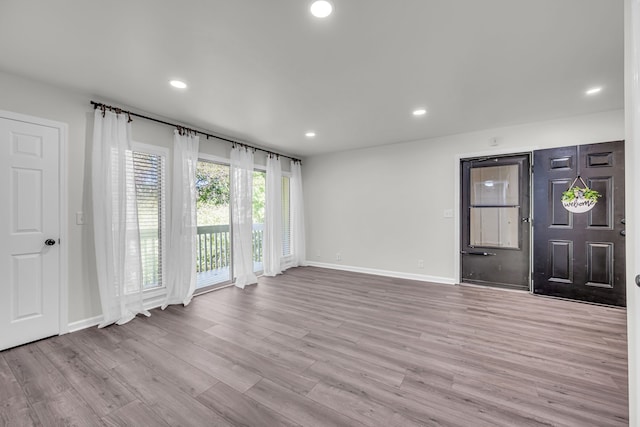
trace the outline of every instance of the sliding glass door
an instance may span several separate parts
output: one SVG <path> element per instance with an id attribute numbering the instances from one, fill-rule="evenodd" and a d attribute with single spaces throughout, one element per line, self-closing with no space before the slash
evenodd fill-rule
<path id="1" fill-rule="evenodd" d="M 201 159 L 198 163 L 196 175 L 197 198 L 197 284 L 196 293 L 216 288 L 231 283 L 233 278 L 232 257 L 232 245 L 230 195 L 230 165 Z M 255 170 L 253 174 L 253 187 L 252 210 L 253 221 L 252 234 L 253 269 L 256 274 L 261 274 L 263 270 L 263 247 L 266 191 L 266 171 Z M 289 253 L 288 234 L 288 204 L 287 206 L 287 220 L 283 232 L 287 234 L 285 254 Z M 288 203 L 288 185 L 287 192 L 286 203 Z"/>
<path id="2" fill-rule="evenodd" d="M 197 281 L 196 292 L 200 292 L 215 288 L 230 283 L 232 278 L 231 251 L 232 247 L 230 222 L 230 169 L 229 165 L 200 160 L 197 167 L 196 178 L 196 185 L 198 194 L 197 207 Z"/>

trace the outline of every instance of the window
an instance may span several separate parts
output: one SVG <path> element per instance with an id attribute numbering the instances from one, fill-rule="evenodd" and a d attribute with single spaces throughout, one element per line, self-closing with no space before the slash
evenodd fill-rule
<path id="1" fill-rule="evenodd" d="M 146 150 L 133 151 L 133 160 L 136 191 L 142 268 L 143 290 L 158 288 L 163 286 L 163 259 L 165 243 L 165 162 L 166 154 L 157 153 L 157 149 L 150 148 Z"/>
<path id="2" fill-rule="evenodd" d="M 291 227 L 290 204 L 290 178 L 287 176 L 283 176 L 282 179 L 282 251 L 283 249 L 282 255 L 287 256 L 291 255 Z"/>

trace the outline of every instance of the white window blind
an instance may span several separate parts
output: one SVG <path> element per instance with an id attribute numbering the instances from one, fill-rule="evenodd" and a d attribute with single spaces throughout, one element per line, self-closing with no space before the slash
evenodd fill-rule
<path id="1" fill-rule="evenodd" d="M 290 180 L 288 176 L 283 176 L 282 179 L 282 247 L 283 251 L 282 255 L 285 256 L 291 255 L 291 236 L 290 232 L 291 228 L 290 213 Z"/>
<path id="2" fill-rule="evenodd" d="M 165 238 L 165 157 L 162 155 L 133 151 L 134 172 L 136 187 L 138 218 L 140 233 L 140 243 L 143 283 L 143 289 L 150 289 L 163 286 L 163 254 Z"/>

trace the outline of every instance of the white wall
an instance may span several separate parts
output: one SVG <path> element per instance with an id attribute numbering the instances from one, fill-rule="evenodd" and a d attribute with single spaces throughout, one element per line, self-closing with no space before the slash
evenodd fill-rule
<path id="1" fill-rule="evenodd" d="M 308 157 L 304 159 L 303 173 L 307 234 L 307 258 L 310 263 L 339 264 L 345 268 L 372 269 L 397 272 L 399 276 L 414 277 L 418 275 L 425 279 L 452 283 L 457 274 L 454 249 L 457 237 L 455 219 L 443 217 L 444 209 L 453 209 L 458 216 L 456 165 L 459 157 L 484 153 L 530 151 L 531 149 L 592 143 L 624 139 L 624 111 L 619 110 L 578 117 L 488 130 L 413 142 Z M 489 143 L 495 136 L 499 145 L 493 148 Z M 418 268 L 418 260 L 424 260 L 424 268 Z M 338 252 L 342 261 L 335 260 Z"/>
<path id="2" fill-rule="evenodd" d="M 69 253 L 68 278 L 69 308 L 68 318 L 71 324 L 101 315 L 100 299 L 95 274 L 94 252 L 92 236 L 90 183 L 87 179 L 90 175 L 90 143 L 92 135 L 93 111 L 90 100 L 100 101 L 110 103 L 109 99 L 53 86 L 30 80 L 17 76 L 0 72 L 0 109 L 61 122 L 68 124 L 68 215 L 67 219 L 69 232 L 66 243 Z M 134 141 L 167 147 L 171 147 L 173 139 L 173 128 L 141 119 L 134 118 L 132 129 Z M 212 139 L 201 138 L 200 151 L 223 158 L 229 158 L 230 144 Z M 75 212 L 85 211 L 85 225 L 76 225 Z M 261 153 L 256 153 L 256 163 L 264 165 L 266 157 Z M 284 161 L 283 168 L 289 169 L 288 162 Z M 126 107 L 113 100 L 115 106 Z M 172 182 L 168 176 L 166 182 Z M 170 158 L 166 165 L 171 165 Z"/>

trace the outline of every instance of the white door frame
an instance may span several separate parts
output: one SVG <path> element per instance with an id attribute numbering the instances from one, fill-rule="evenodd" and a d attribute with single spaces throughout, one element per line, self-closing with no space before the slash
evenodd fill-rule
<path id="1" fill-rule="evenodd" d="M 637 184 L 640 177 L 637 167 L 640 161 L 640 84 L 637 79 L 640 74 L 640 25 L 636 19 L 640 14 L 640 0 L 625 0 L 624 20 L 625 36 L 625 149 L 626 211 L 627 222 L 626 226 L 627 234 L 626 248 L 627 254 L 627 323 L 629 394 L 629 426 L 640 426 L 640 363 L 638 359 L 640 352 L 640 290 L 635 283 L 635 278 L 640 272 L 640 203 L 640 199 L 633 187 Z"/>
<path id="2" fill-rule="evenodd" d="M 460 285 L 461 281 L 461 267 L 460 263 L 461 239 L 460 231 L 461 223 L 460 211 L 461 207 L 460 181 L 461 165 L 461 161 L 468 158 L 500 156 L 530 153 L 531 157 L 530 160 L 533 165 L 533 151 L 540 148 L 536 147 L 512 147 L 496 148 L 491 150 L 458 154 L 455 156 L 454 173 L 454 190 L 453 194 L 454 218 L 454 251 L 453 255 L 454 263 L 454 284 Z M 533 236 L 531 233 L 530 246 L 533 244 Z M 533 205 L 531 202 L 531 216 L 533 211 Z"/>
<path id="3" fill-rule="evenodd" d="M 68 219 L 67 166 L 67 145 L 68 125 L 64 123 L 8 111 L 0 110 L 0 118 L 8 119 L 52 128 L 57 130 L 59 139 L 59 215 L 60 221 L 59 228 L 60 232 L 59 236 L 60 242 L 59 251 L 60 255 L 59 262 L 59 329 L 58 333 L 61 335 L 69 332 L 68 317 Z"/>

